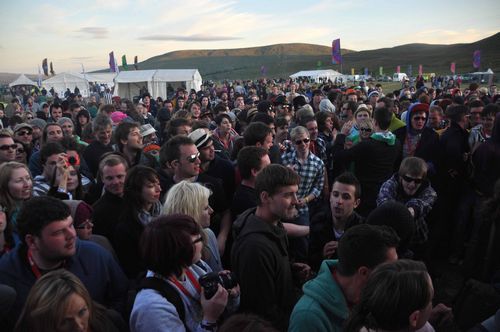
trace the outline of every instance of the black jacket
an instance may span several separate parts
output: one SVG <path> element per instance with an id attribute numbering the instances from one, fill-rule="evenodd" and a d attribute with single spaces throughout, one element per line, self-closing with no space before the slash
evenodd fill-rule
<path id="1" fill-rule="evenodd" d="M 426 161 L 430 167 L 428 174 L 434 174 L 437 170 L 439 155 L 439 136 L 433 129 L 425 126 L 422 132 L 420 140 L 416 148 L 414 153 L 414 157 L 419 157 Z M 401 127 L 394 132 L 396 138 L 400 141 L 402 145 L 406 144 L 406 140 L 408 131 L 408 127 Z M 400 165 L 403 158 L 403 149 L 400 149 L 399 159 L 398 157 L 397 165 Z M 429 165 L 430 162 L 432 166 Z"/>
<path id="2" fill-rule="evenodd" d="M 272 322 L 274 326 L 280 330 L 286 330 L 291 312 L 298 298 L 293 281 L 288 252 L 288 243 L 286 232 L 280 222 L 276 227 L 255 216 L 256 208 L 248 210 L 241 214 L 234 224 L 233 228 L 234 242 L 231 254 L 231 263 L 240 285 L 241 295 L 240 310 L 244 312 L 251 312 L 261 316 Z"/>
<path id="3" fill-rule="evenodd" d="M 122 198 L 106 191 L 102 197 L 94 203 L 93 207 L 93 211 L 92 218 L 94 224 L 93 233 L 105 236 L 111 241 L 112 240 L 113 230 L 119 220 L 120 214 L 124 207 L 124 203 Z"/>

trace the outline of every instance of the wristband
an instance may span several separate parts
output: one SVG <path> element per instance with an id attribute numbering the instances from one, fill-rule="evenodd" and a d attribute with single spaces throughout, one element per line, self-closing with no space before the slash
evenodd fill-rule
<path id="1" fill-rule="evenodd" d="M 207 331 L 211 331 L 212 332 L 216 331 L 217 327 L 217 323 L 215 322 L 210 322 L 206 320 L 202 320 L 201 324 L 200 322 L 200 327 Z"/>

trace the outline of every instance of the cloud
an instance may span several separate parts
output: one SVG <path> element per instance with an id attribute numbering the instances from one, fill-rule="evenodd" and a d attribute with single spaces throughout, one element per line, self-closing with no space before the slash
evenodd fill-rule
<path id="1" fill-rule="evenodd" d="M 107 38 L 108 34 L 108 29 L 104 27 L 83 27 L 76 31 L 76 32 L 80 33 L 87 34 L 92 38 L 97 39 L 103 39 Z"/>
<path id="2" fill-rule="evenodd" d="M 164 41 L 175 41 L 196 42 L 201 42 L 199 41 L 207 42 L 218 41 L 237 40 L 242 39 L 241 37 L 225 36 L 210 35 L 198 34 L 194 34 L 185 36 L 165 35 L 155 35 L 139 37 L 138 39 L 141 40 Z"/>

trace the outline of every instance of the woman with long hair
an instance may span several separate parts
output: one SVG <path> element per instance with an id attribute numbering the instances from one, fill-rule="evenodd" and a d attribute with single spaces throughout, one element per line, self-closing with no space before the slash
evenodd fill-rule
<path id="1" fill-rule="evenodd" d="M 354 308 L 345 326 L 345 332 L 400 331 L 417 331 L 426 325 L 432 309 L 432 300 L 434 293 L 433 284 L 423 262 L 403 260 L 382 264 L 373 271 L 369 278 L 365 287 L 362 292 L 360 301 Z"/>
<path id="2" fill-rule="evenodd" d="M 160 215 L 161 209 L 160 194 L 161 190 L 160 186 L 159 177 L 156 171 L 149 167 L 139 165 L 130 169 L 125 179 L 123 199 L 125 203 L 125 207 L 123 211 L 116 211 L 121 214 L 120 220 L 116 226 L 112 243 L 116 251 L 120 264 L 129 278 L 135 278 L 144 268 L 139 253 L 138 243 L 145 226 L 150 223 L 153 218 Z"/>
<path id="3" fill-rule="evenodd" d="M 193 218 L 203 229 L 202 235 L 205 248 L 202 255 L 203 260 L 210 266 L 212 270 L 218 272 L 222 270 L 221 259 L 217 244 L 217 239 L 213 231 L 209 228 L 210 224 L 210 218 L 213 211 L 209 204 L 208 200 L 211 194 L 209 189 L 200 184 L 187 181 L 181 181 L 173 186 L 167 193 L 166 200 L 163 206 L 163 214 L 169 215 L 172 214 L 184 214 Z"/>
<path id="4" fill-rule="evenodd" d="M 216 331 L 217 323 L 227 306 L 228 311 L 234 311 L 239 303 L 239 287 L 233 280 L 224 287 L 216 281 L 211 288 L 199 278 L 205 277 L 207 281 L 207 274 L 211 272 L 210 267 L 201 259 L 203 246 L 202 229 L 190 216 L 175 214 L 167 216 L 161 216 L 150 223 L 146 226 L 140 240 L 140 249 L 142 258 L 148 271 L 146 280 L 153 281 L 172 291 L 169 296 L 165 296 L 157 290 L 150 287 L 145 287 L 137 293 L 130 318 L 130 328 L 132 332 L 167 331 Z M 225 271 L 219 273 L 218 278 L 224 275 L 227 283 L 231 276 Z"/>
<path id="5" fill-rule="evenodd" d="M 49 331 L 62 332 L 80 332 L 119 331 L 113 323 L 106 315 L 106 309 L 97 303 L 93 303 L 87 290 L 80 280 L 70 272 L 64 269 L 59 269 L 44 274 L 35 284 L 30 291 L 22 312 L 15 327 L 15 332 L 45 332 Z"/>
<path id="6" fill-rule="evenodd" d="M 0 203 L 3 207 L 9 221 L 15 229 L 17 215 L 24 201 L 32 197 L 33 181 L 27 165 L 13 161 L 11 162 L 3 163 L 0 167 Z"/>

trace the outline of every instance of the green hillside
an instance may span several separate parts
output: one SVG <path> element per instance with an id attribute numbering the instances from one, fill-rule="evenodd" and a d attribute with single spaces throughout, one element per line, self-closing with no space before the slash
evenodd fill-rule
<path id="1" fill-rule="evenodd" d="M 192 50 L 176 51 L 153 57 L 139 63 L 139 69 L 170 69 L 197 68 L 204 79 L 220 80 L 225 79 L 252 79 L 261 77 L 261 66 L 265 67 L 266 77 L 287 77 L 291 74 L 301 70 L 324 69 L 332 69 L 340 71 L 340 65 L 331 65 L 331 48 L 326 46 L 295 43 L 236 49 L 206 50 Z M 405 73 L 411 63 L 414 76 L 418 71 L 418 65 L 422 63 L 424 72 L 433 72 L 437 74 L 450 74 L 450 62 L 456 62 L 456 73 L 465 73 L 473 71 L 472 64 L 472 53 L 476 50 L 482 50 L 481 70 L 491 69 L 495 72 L 500 71 L 500 32 L 490 37 L 470 44 L 435 45 L 425 44 L 410 44 L 381 49 L 356 52 L 349 50 L 342 50 L 343 58 L 343 73 L 349 74 L 354 67 L 357 73 L 363 73 L 363 68 L 367 67 L 372 75 L 378 75 L 380 65 L 384 67 L 384 73 L 390 75 L 394 72 L 397 65 L 401 65 L 401 71 Z"/>

